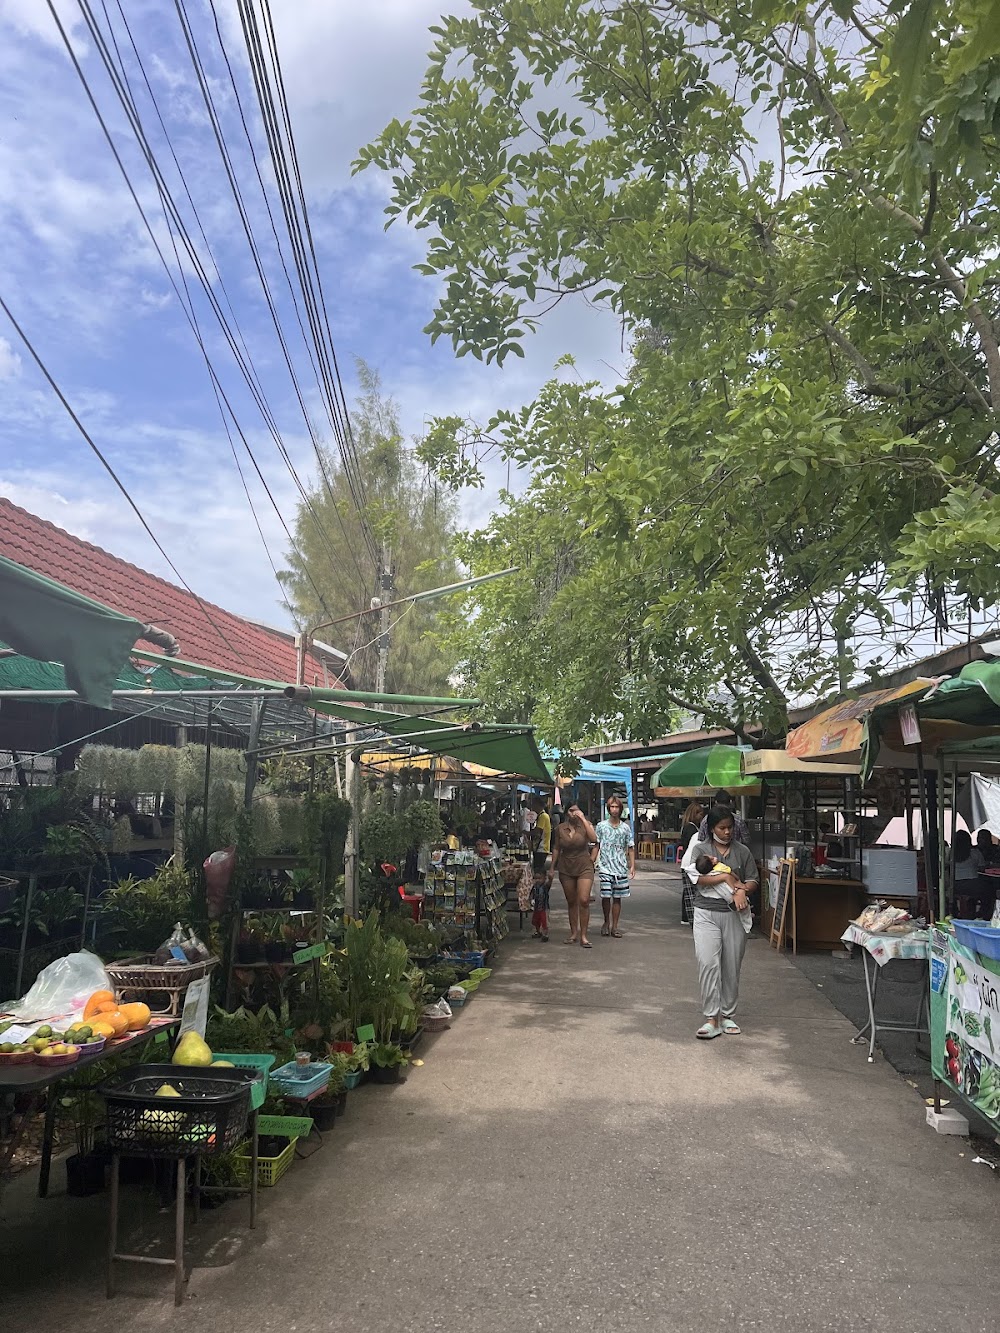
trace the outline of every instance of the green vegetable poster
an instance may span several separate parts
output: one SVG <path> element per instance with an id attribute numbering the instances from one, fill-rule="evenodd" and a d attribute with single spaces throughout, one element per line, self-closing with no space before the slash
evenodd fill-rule
<path id="1" fill-rule="evenodd" d="M 993 964 L 987 963 L 944 932 L 933 931 L 931 942 L 932 1062 L 935 1075 L 955 1089 L 983 1115 L 994 1120 L 1000 1119 L 1000 978 Z"/>

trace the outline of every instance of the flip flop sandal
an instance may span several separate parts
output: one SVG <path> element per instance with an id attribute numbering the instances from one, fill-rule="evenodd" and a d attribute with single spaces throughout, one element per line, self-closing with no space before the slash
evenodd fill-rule
<path id="1" fill-rule="evenodd" d="M 623 932 L 619 930 L 613 930 L 610 932 L 612 937 L 617 938 L 623 938 Z"/>
<path id="2" fill-rule="evenodd" d="M 699 1028 L 695 1034 L 697 1038 L 705 1040 L 712 1039 L 722 1034 L 722 1028 L 714 1023 L 707 1022 Z"/>
<path id="3" fill-rule="evenodd" d="M 575 944 L 579 941 L 574 937 L 567 937 L 563 942 L 570 945 Z"/>
<path id="4" fill-rule="evenodd" d="M 741 1027 L 733 1020 L 728 1018 L 724 1018 L 721 1023 L 721 1031 L 726 1035 L 740 1035 L 742 1031 Z"/>
<path id="5" fill-rule="evenodd" d="M 593 947 L 591 941 L 581 941 L 581 948 L 589 949 Z"/>
<path id="6" fill-rule="evenodd" d="M 606 926 L 602 926 L 600 933 L 601 935 L 606 937 L 611 934 L 610 928 Z"/>

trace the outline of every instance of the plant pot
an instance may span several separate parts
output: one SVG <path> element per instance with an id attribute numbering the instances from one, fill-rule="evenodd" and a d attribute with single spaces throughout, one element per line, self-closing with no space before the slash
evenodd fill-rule
<path id="1" fill-rule="evenodd" d="M 338 1118 L 345 1114 L 347 1105 L 347 1094 L 346 1089 L 336 1095 L 335 1104 L 336 1114 Z"/>
<path id="2" fill-rule="evenodd" d="M 298 889 L 293 896 L 292 905 L 298 909 L 307 909 L 314 906 L 314 893 L 308 889 Z"/>
<path id="3" fill-rule="evenodd" d="M 236 965 L 257 963 L 263 960 L 263 950 L 259 941 L 253 939 L 238 941 L 236 951 Z"/>
<path id="4" fill-rule="evenodd" d="M 73 1197 L 86 1197 L 103 1191 L 105 1187 L 106 1160 L 103 1154 L 95 1151 L 85 1154 L 75 1154 L 66 1160 L 67 1194 Z"/>
<path id="5" fill-rule="evenodd" d="M 346 1089 L 356 1089 L 363 1080 L 363 1071 L 359 1069 L 349 1072 L 344 1075 L 344 1083 Z"/>
<path id="6" fill-rule="evenodd" d="M 287 945 L 282 941 L 267 941 L 264 946 L 264 959 L 269 963 L 278 963 L 286 961 L 288 952 Z"/>
<path id="7" fill-rule="evenodd" d="M 401 1081 L 402 1069 L 401 1065 L 383 1066 L 372 1063 L 369 1070 L 372 1081 L 379 1084 L 393 1084 Z"/>
<path id="8" fill-rule="evenodd" d="M 309 1113 L 313 1120 L 315 1128 L 321 1132 L 328 1132 L 334 1128 L 339 1114 L 336 1098 L 328 1101 L 315 1100 L 309 1103 Z"/>

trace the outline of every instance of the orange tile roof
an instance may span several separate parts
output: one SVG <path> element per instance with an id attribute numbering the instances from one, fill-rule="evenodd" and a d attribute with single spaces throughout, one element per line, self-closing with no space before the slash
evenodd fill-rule
<path id="1" fill-rule="evenodd" d="M 109 607 L 170 632 L 179 641 L 179 656 L 194 662 L 265 679 L 295 682 L 296 652 L 292 638 L 224 610 L 69 533 L 0 497 L 0 554 Z M 339 685 L 333 670 L 317 655 L 309 652 L 306 659 L 305 683 Z"/>

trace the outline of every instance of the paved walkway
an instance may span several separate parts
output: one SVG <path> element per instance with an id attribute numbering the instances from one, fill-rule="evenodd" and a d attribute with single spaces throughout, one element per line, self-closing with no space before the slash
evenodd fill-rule
<path id="1" fill-rule="evenodd" d="M 938 1137 L 925 1127 L 923 1102 L 901 1077 L 850 1043 L 852 1028 L 798 970 L 754 939 L 744 969 L 743 1037 L 698 1043 L 691 934 L 679 924 L 676 879 L 643 869 L 618 942 L 595 936 L 592 952 L 563 946 L 560 912 L 547 946 L 513 932 L 499 971 L 446 1032 L 425 1042 L 424 1061 L 398 1089 L 362 1088 L 320 1153 L 264 1198 L 261 1226 L 253 1237 L 241 1229 L 243 1205 L 232 1203 L 201 1228 L 200 1257 L 187 1306 L 174 1313 L 167 1278 L 148 1268 L 124 1273 L 121 1297 L 104 1302 L 101 1267 L 106 1199 L 33 1203 L 29 1180 L 10 1191 L 0 1232 L 0 1311 L 12 1331 L 106 1333 L 109 1327 L 252 1333 L 400 1333 L 656 1329 L 674 1333 L 761 1329 L 768 1333 L 863 1330 L 882 1333 L 993 1329 L 1000 1290 L 994 1244 L 1000 1185 L 987 1167 L 973 1165 L 965 1141 Z"/>

